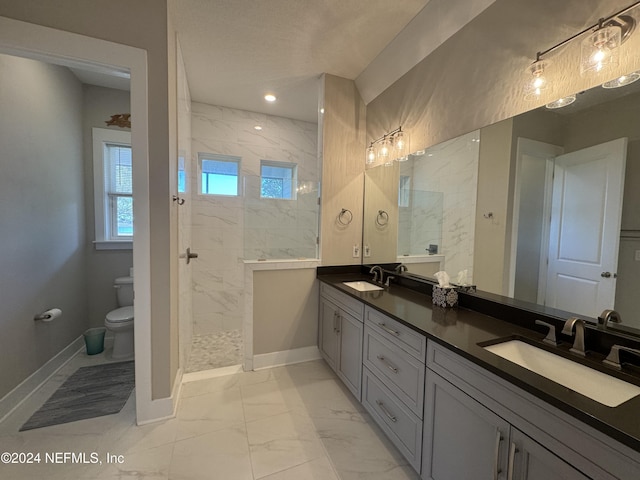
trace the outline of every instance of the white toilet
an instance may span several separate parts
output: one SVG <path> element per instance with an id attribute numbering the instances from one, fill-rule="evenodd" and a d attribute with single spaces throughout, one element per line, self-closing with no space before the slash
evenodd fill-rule
<path id="1" fill-rule="evenodd" d="M 117 293 L 117 301 L 119 308 L 111 311 L 106 315 L 105 322 L 105 326 L 108 331 L 112 332 L 114 336 L 112 358 L 122 360 L 133 359 L 134 355 L 134 335 L 133 276 L 117 277 L 114 282 L 114 287 Z"/>

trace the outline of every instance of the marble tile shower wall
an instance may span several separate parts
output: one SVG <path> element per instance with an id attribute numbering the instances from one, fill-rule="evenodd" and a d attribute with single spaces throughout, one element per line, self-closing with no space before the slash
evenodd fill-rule
<path id="1" fill-rule="evenodd" d="M 442 248 L 438 251 L 445 256 L 444 268 L 454 278 L 460 270 L 468 269 L 469 280 L 472 281 L 474 247 L 479 147 L 479 132 L 475 131 L 427 149 L 430 157 L 425 156 L 425 161 L 417 161 L 414 167 L 414 189 L 443 193 L 442 242 Z"/>
<path id="2" fill-rule="evenodd" d="M 289 253 L 289 258 L 315 256 L 315 233 L 310 244 L 312 248 L 305 251 L 295 242 L 299 239 L 310 240 L 310 233 L 297 232 L 288 219 L 299 217 L 313 217 L 314 227 L 317 231 L 317 205 L 315 214 L 305 208 L 316 200 L 319 175 L 317 156 L 317 124 L 194 102 L 192 106 L 192 164 L 190 182 L 195 187 L 192 191 L 192 249 L 199 254 L 198 261 L 193 263 L 193 304 L 194 334 L 201 335 L 242 328 L 244 309 L 244 260 Z M 202 195 L 197 192 L 198 178 L 198 153 L 220 154 L 241 157 L 242 192 L 250 194 L 248 199 L 244 194 L 237 197 Z M 260 177 L 260 160 L 296 163 L 299 183 L 316 185 L 313 193 L 298 195 L 298 201 L 256 199 L 252 185 Z M 257 125 L 264 127 L 260 132 L 253 128 Z"/>
<path id="3" fill-rule="evenodd" d="M 410 203 L 408 207 L 399 207 L 398 255 L 426 255 L 430 244 L 438 245 L 439 254 L 442 243 L 443 206 L 444 200 L 444 193 L 423 191 L 413 189 L 410 194 Z"/>

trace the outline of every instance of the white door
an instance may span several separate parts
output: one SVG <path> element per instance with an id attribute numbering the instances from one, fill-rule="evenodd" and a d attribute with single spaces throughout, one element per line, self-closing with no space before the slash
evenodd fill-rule
<path id="1" fill-rule="evenodd" d="M 549 249 L 549 258 L 545 304 L 549 306 L 590 317 L 596 317 L 604 309 L 613 308 L 615 293 L 615 273 L 617 267 L 622 198 L 627 146 L 627 138 L 623 138 L 556 157 L 554 173 Z"/>

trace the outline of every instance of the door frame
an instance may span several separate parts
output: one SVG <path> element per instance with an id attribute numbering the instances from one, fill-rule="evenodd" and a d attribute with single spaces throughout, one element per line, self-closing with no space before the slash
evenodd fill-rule
<path id="1" fill-rule="evenodd" d="M 135 120 L 131 129 L 132 143 L 134 218 L 135 237 L 133 243 L 133 261 L 136 274 L 134 315 L 135 319 L 135 379 L 136 413 L 138 424 L 146 423 L 172 414 L 173 406 L 167 404 L 166 399 L 153 400 L 152 395 L 151 372 L 151 334 L 150 243 L 148 125 L 147 51 L 138 48 L 16 20 L 0 16 L 0 53 L 68 66 L 77 66 L 107 73 L 130 73 L 130 94 L 131 114 Z"/>
<path id="2" fill-rule="evenodd" d="M 511 228 L 511 238 L 508 286 L 507 296 L 513 297 L 515 288 L 516 261 L 517 255 L 519 217 L 521 186 L 522 156 L 528 155 L 546 162 L 545 173 L 545 184 L 543 216 L 541 253 L 539 261 L 538 303 L 543 305 L 546 286 L 546 278 L 551 208 L 552 182 L 555 156 L 563 153 L 564 149 L 559 146 L 518 136 L 517 141 L 515 163 L 513 205 Z"/>

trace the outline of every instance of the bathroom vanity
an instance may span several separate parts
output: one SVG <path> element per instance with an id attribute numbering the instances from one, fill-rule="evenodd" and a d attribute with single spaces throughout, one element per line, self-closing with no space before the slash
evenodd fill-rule
<path id="1" fill-rule="evenodd" d="M 512 323 L 469 308 L 472 298 L 454 310 L 434 307 L 427 293 L 393 283 L 387 288 L 361 292 L 343 283 L 349 281 L 366 282 L 372 278 L 350 268 L 319 267 L 320 288 L 319 347 L 322 355 L 411 465 L 425 480 L 462 479 L 639 479 L 640 472 L 640 396 L 631 391 L 630 398 L 615 406 L 616 400 L 609 402 L 607 387 L 594 387 L 604 396 L 598 400 L 577 392 L 500 356 L 485 347 L 516 339 L 533 347 L 573 361 L 573 354 L 569 352 L 573 339 L 559 334 L 560 346 L 544 346 L 542 330 L 533 329 L 535 315 L 525 311 Z M 598 375 L 604 374 L 640 392 L 640 377 L 625 366 L 622 373 L 601 366 L 604 354 L 588 351 L 586 360 L 576 360 Z M 587 347 L 594 344 L 594 332 L 589 329 Z M 587 374 L 584 378 L 585 385 L 592 381 Z"/>

